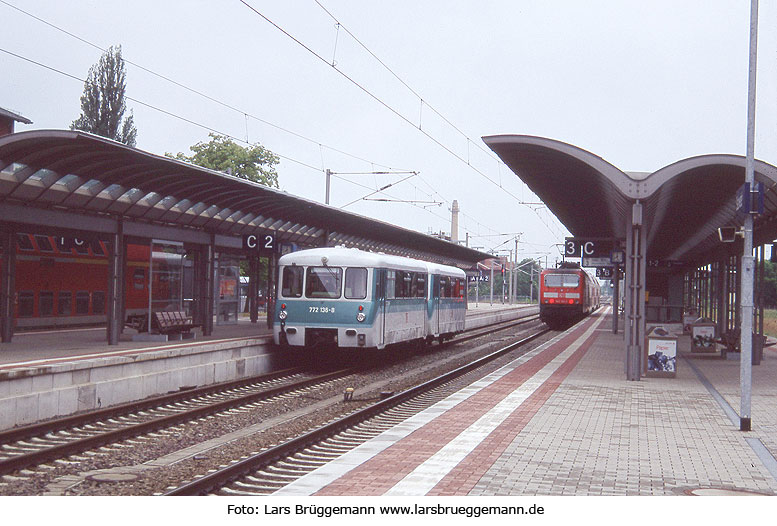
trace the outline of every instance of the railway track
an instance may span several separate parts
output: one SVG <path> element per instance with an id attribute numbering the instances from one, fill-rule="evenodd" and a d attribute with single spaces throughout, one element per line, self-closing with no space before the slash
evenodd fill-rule
<path id="1" fill-rule="evenodd" d="M 264 420 L 259 405 L 275 399 L 279 401 L 306 398 L 305 393 L 338 381 L 358 372 L 356 369 L 344 369 L 313 376 L 298 367 L 250 379 L 246 379 L 200 388 L 187 390 L 128 404 L 0 432 L 0 475 L 11 481 L 26 477 L 39 477 L 46 473 L 62 473 L 61 469 L 83 471 L 83 461 L 98 456 L 105 458 L 102 463 L 109 462 L 110 455 L 134 447 L 148 448 L 150 444 L 167 441 L 172 442 L 180 435 L 181 426 L 216 416 L 228 425 L 231 416 L 252 411 Z M 456 344 L 494 334 L 504 330 L 537 321 L 537 315 L 530 315 L 519 319 L 502 322 L 470 331 L 443 345 L 440 349 Z M 330 448 L 345 448 L 361 436 L 366 439 L 383 429 L 388 420 L 380 424 L 372 423 L 369 431 L 352 431 L 346 436 L 326 445 Z"/>
<path id="2" fill-rule="evenodd" d="M 227 383 L 164 396 L 53 421 L 15 429 L 0 433 L 0 475 L 46 462 L 63 458 L 178 424 L 262 402 L 280 396 L 291 396 L 311 387 L 338 380 L 354 373 L 352 368 L 316 375 L 304 374 L 300 368 L 257 377 L 253 379 Z"/>
<path id="3" fill-rule="evenodd" d="M 460 387 L 451 386 L 453 382 L 484 365 L 535 340 L 550 330 L 543 328 L 524 338 L 463 366 L 409 389 L 363 408 L 307 433 L 210 473 L 181 486 L 167 491 L 164 495 L 201 495 L 210 494 L 233 495 L 264 495 L 269 494 L 403 421 L 448 396 Z"/>

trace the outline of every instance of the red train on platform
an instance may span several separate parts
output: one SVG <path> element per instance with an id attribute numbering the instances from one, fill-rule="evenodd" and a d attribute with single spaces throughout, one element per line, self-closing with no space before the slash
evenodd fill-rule
<path id="1" fill-rule="evenodd" d="M 540 319 L 552 329 L 562 328 L 588 315 L 598 309 L 600 305 L 600 287 L 597 280 L 576 264 L 572 263 L 563 263 L 559 268 L 543 270 L 540 277 Z"/>
<path id="2" fill-rule="evenodd" d="M 97 324 L 106 322 L 108 260 L 108 248 L 104 242 L 99 240 L 84 241 L 47 235 L 20 233 L 16 235 L 17 241 L 14 311 L 16 328 L 59 327 Z M 149 246 L 129 244 L 127 250 L 125 291 L 126 297 L 126 315 L 147 312 L 149 297 Z"/>

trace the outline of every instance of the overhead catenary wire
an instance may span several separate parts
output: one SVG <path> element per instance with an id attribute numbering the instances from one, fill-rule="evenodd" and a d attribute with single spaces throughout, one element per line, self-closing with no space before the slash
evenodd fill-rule
<path id="1" fill-rule="evenodd" d="M 326 144 L 305 135 L 269 121 L 189 86 L 122 56 L 124 62 L 143 71 L 223 107 L 242 115 L 247 119 L 251 119 L 303 140 L 362 162 L 374 164 L 389 169 L 394 169 L 391 166 L 375 162 Z M 0 0 L 1 3 L 15 10 L 79 41 L 91 47 L 104 53 L 108 49 L 71 32 L 19 7 L 4 0 Z"/>
<path id="2" fill-rule="evenodd" d="M 325 144 L 299 133 L 261 118 L 235 106 L 225 102 L 133 61 L 125 59 L 126 63 L 232 111 L 241 114 L 245 120 L 245 140 L 228 133 L 223 132 L 213 127 L 177 114 L 145 101 L 128 96 L 128 100 L 181 121 L 246 144 L 251 144 L 248 132 L 248 120 L 252 119 L 311 143 L 318 145 L 322 155 L 322 167 L 323 165 L 323 148 L 327 149 L 363 162 L 382 167 L 391 168 L 387 165 L 368 160 L 362 157 Z M 105 48 L 18 7 L 5 0 L 0 0 L 1 3 L 95 49 L 105 52 Z M 9 54 L 83 83 L 84 79 L 6 50 L 2 50 Z M 468 162 L 424 131 L 424 134 L 463 162 L 467 162 L 469 166 L 514 198 L 519 199 L 505 190 L 500 183 L 496 183 L 485 174 L 473 167 Z M 317 167 L 284 154 L 277 154 L 282 159 L 315 171 L 322 171 L 321 167 Z M 494 232 L 495 230 L 467 214 L 462 212 L 462 218 L 488 231 Z M 409 199 L 392 199 L 397 202 L 403 202 L 417 207 L 444 221 L 450 220 L 433 213 L 425 207 L 418 206 Z M 460 133 L 464 134 L 439 112 L 418 96 L 422 106 L 426 106 Z M 430 187 L 436 195 L 450 206 L 450 201 L 438 193 L 431 184 L 422 179 L 423 183 Z M 432 196 L 410 182 L 411 187 L 428 195 Z M 348 29 L 340 25 L 353 39 L 358 40 Z M 342 179 L 350 184 L 355 184 L 352 180 Z M 541 221 L 547 226 L 549 225 L 537 214 Z M 360 45 L 367 49 L 359 40 Z M 384 66 L 395 75 L 388 67 Z"/>
<path id="3" fill-rule="evenodd" d="M 324 170 L 323 148 L 327 149 L 365 163 L 394 170 L 391 166 L 368 160 L 362 157 L 322 143 L 317 140 L 266 120 L 237 107 L 189 86 L 123 56 L 124 62 L 151 75 L 230 110 L 242 115 L 245 121 L 246 133 L 245 140 L 155 106 L 149 103 L 128 96 L 127 99 L 149 108 L 206 130 L 251 145 L 248 130 L 248 120 L 253 119 L 280 131 L 314 144 L 318 145 L 322 161 L 322 167 L 318 168 L 283 154 L 277 154 L 280 158 L 313 170 Z M 106 48 L 19 7 L 5 0 L 0 0 L 2 4 L 16 11 L 103 53 L 107 51 Z M 9 51 L 3 50 L 9 54 L 83 83 L 84 79 Z M 480 227 L 493 231 L 491 228 L 466 214 L 462 213 L 462 217 L 471 221 Z M 402 202 L 413 204 L 412 200 L 407 200 L 392 198 L 393 202 Z M 436 191 L 435 193 L 450 206 L 450 202 Z M 342 179 L 350 184 L 357 184 L 347 179 Z M 432 213 L 425 207 L 418 207 L 429 213 Z M 421 191 L 417 186 L 410 183 L 417 191 Z M 437 218 L 445 219 L 436 214 L 431 214 Z M 423 192 L 431 197 L 433 195 Z M 424 181 L 428 186 L 433 187 Z"/>
<path id="4" fill-rule="evenodd" d="M 242 4 L 319 60 L 331 67 L 343 77 L 378 103 L 405 122 L 418 130 L 430 140 L 461 162 L 504 192 L 518 203 L 523 205 L 523 200 L 502 186 L 500 182 L 495 181 L 482 171 L 427 131 L 415 125 L 411 120 L 342 70 L 334 63 L 329 62 L 321 55 L 250 4 L 245 0 L 237 0 Z M 558 235 L 542 217 L 537 210 L 529 207 L 541 221 L 554 235 Z M 336 22 L 347 31 L 341 23 L 335 18 Z M 428 106 L 428 102 L 423 103 Z M 465 136 L 469 142 L 469 137 Z"/>
<path id="5" fill-rule="evenodd" d="M 134 98 L 130 97 L 125 97 L 131 101 L 185 122 L 242 143 L 246 141 L 242 139 L 203 124 L 181 116 Z M 39 62 L 0 47 L 0 52 L 2 52 L 19 59 L 80 82 L 85 82 L 85 79 Z M 448 219 L 428 209 L 413 202 L 396 198 L 386 193 L 387 197 L 391 197 L 397 202 L 402 202 L 415 207 L 441 220 L 447 221 Z M 273 152 L 280 157 L 320 173 L 320 168 L 295 159 L 290 157 Z M 342 180 L 368 190 L 374 190 L 373 188 L 363 185 L 342 177 L 335 176 Z"/>
<path id="6" fill-rule="evenodd" d="M 459 134 L 475 145 L 479 149 L 494 160 L 501 163 L 501 161 L 490 152 L 474 141 L 464 132 L 427 101 L 369 48 L 336 17 L 318 0 L 315 0 L 316 4 L 331 18 L 335 21 L 338 33 L 341 28 L 358 44 L 398 81 L 410 91 L 415 97 L 419 99 L 421 114 L 425 105 L 428 108 Z M 419 129 L 421 126 L 421 117 L 419 114 Z"/>

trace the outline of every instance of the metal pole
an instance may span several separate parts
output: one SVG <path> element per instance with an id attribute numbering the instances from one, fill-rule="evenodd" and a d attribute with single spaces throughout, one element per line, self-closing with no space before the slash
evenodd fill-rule
<path id="1" fill-rule="evenodd" d="M 741 323 L 740 342 L 741 353 L 740 362 L 740 381 L 741 395 L 740 418 L 740 431 L 751 431 L 752 349 L 753 301 L 753 284 L 754 270 L 753 247 L 753 215 L 749 213 L 745 216 L 744 231 L 744 247 L 742 259 L 741 292 Z M 750 184 L 750 190 L 754 189 L 754 146 L 755 124 L 757 36 L 758 14 L 758 0 L 751 0 L 748 97 L 747 148 L 745 182 Z"/>
<path id="2" fill-rule="evenodd" d="M 512 304 L 512 300 L 513 278 L 513 269 L 514 265 L 511 265 L 511 267 L 509 273 L 508 297 L 508 304 Z M 513 257 L 512 250 L 510 250 L 509 260 L 512 264 L 512 262 Z"/>
<path id="3" fill-rule="evenodd" d="M 478 269 L 478 272 L 476 277 L 475 278 L 475 284 L 476 292 L 475 296 L 476 302 L 476 306 L 480 305 L 479 304 L 479 295 L 480 275 L 480 269 Z"/>
<path id="4" fill-rule="evenodd" d="M 513 288 L 513 292 L 515 300 L 515 303 L 517 303 L 517 299 L 518 293 L 517 289 L 518 281 L 518 274 L 517 269 L 514 273 L 515 284 Z M 518 258 L 518 238 L 516 235 L 515 242 L 514 264 L 514 268 L 518 269 L 517 268 Z"/>
<path id="5" fill-rule="evenodd" d="M 490 305 L 493 305 L 493 283 L 494 275 L 493 277 L 494 272 L 493 265 L 493 259 L 490 263 Z"/>
<path id="6" fill-rule="evenodd" d="M 8 343 L 12 341 L 14 330 L 14 310 L 16 262 L 16 236 L 15 232 L 9 230 L 1 233 L 3 247 L 2 270 L 2 286 L 0 292 L 1 303 L 0 308 L 0 314 L 2 317 L 1 339 L 3 343 Z"/>
<path id="7" fill-rule="evenodd" d="M 620 299 L 620 271 L 618 266 L 614 267 L 613 286 L 613 296 L 612 300 L 613 308 L 613 317 L 612 330 L 613 334 L 617 334 L 618 332 L 619 313 Z"/>
<path id="8" fill-rule="evenodd" d="M 117 225 L 117 231 L 112 237 L 111 247 L 109 252 L 108 281 L 108 296 L 107 339 L 109 345 L 117 345 L 119 341 L 120 327 L 123 323 L 120 304 L 122 300 L 120 279 L 121 275 L 123 247 L 123 224 L 120 220 Z M 151 290 L 152 276 L 149 268 L 149 294 Z"/>
<path id="9" fill-rule="evenodd" d="M 330 181 L 332 172 L 328 169 L 326 169 L 326 185 L 325 200 L 325 204 L 329 205 L 330 197 Z"/>

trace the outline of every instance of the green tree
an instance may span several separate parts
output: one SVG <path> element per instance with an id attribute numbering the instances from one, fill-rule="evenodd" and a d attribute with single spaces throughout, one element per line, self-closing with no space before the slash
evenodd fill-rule
<path id="1" fill-rule="evenodd" d="M 210 142 L 200 142 L 190 148 L 194 155 L 188 156 L 180 152 L 176 155 L 165 154 L 170 157 L 210 169 L 226 173 L 241 178 L 246 179 L 272 187 L 278 188 L 278 175 L 274 167 L 279 161 L 279 157 L 269 150 L 258 144 L 248 147 L 243 147 L 237 144 L 230 138 L 212 133 L 209 133 Z"/>
<path id="2" fill-rule="evenodd" d="M 129 116 L 124 118 L 126 107 L 125 99 L 126 83 L 126 75 L 125 64 L 122 58 L 120 45 L 115 48 L 111 46 L 101 57 L 98 63 L 90 68 L 81 99 L 81 116 L 70 125 L 71 130 L 81 130 L 112 139 L 132 147 L 136 145 L 137 131 L 135 127 L 133 115 L 131 111 Z"/>

